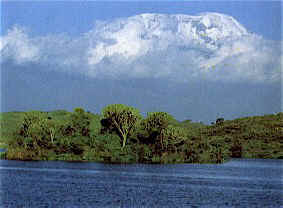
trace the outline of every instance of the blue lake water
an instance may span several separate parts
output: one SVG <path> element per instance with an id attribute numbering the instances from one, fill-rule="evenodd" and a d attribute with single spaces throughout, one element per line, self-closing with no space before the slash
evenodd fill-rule
<path id="1" fill-rule="evenodd" d="M 1 189 L 0 194 L 1 198 L 0 207 L 33 207 L 37 208 L 44 207 L 66 207 L 70 208 L 79 207 L 277 207 L 283 207 L 282 198 L 283 194 L 282 176 L 283 160 L 234 159 L 224 164 L 212 165 L 182 164 L 170 165 L 151 165 L 147 164 L 119 165 L 94 163 L 46 162 L 29 162 L 0 160 Z"/>

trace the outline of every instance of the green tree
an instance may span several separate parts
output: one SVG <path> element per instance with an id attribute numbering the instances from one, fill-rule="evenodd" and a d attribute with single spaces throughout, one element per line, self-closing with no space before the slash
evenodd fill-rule
<path id="1" fill-rule="evenodd" d="M 73 136 L 77 137 L 84 136 L 89 137 L 90 135 L 90 128 L 91 118 L 90 114 L 84 111 L 84 109 L 80 108 L 75 108 L 73 113 L 70 116 L 69 122 L 65 126 L 63 134 L 67 136 Z"/>
<path id="2" fill-rule="evenodd" d="M 224 118 L 219 118 L 216 120 L 216 124 L 220 125 L 224 123 Z"/>
<path id="3" fill-rule="evenodd" d="M 29 132 L 30 127 L 36 123 L 41 122 L 39 121 L 47 119 L 47 115 L 42 112 L 38 111 L 29 111 L 24 113 L 21 125 L 19 134 L 24 137 L 27 137 Z"/>
<path id="4" fill-rule="evenodd" d="M 19 134 L 23 139 L 24 144 L 25 147 L 30 146 L 36 147 L 37 146 L 44 147 L 48 147 L 51 145 L 53 145 L 59 130 L 59 126 L 57 122 L 48 117 L 46 113 L 41 112 L 37 111 L 33 111 L 25 113 L 20 130 L 20 134 Z"/>
<path id="5" fill-rule="evenodd" d="M 146 118 L 141 122 L 141 127 L 148 133 L 150 138 L 154 140 L 161 134 L 161 132 L 169 126 L 170 122 L 174 121 L 174 117 L 169 114 L 165 112 L 152 112 L 148 113 Z"/>
<path id="6" fill-rule="evenodd" d="M 138 109 L 121 104 L 113 104 L 106 106 L 102 111 L 103 117 L 108 120 L 108 121 L 117 132 L 122 139 L 123 143 L 122 147 L 126 146 L 126 141 L 129 134 L 133 131 L 136 126 L 136 125 L 141 118 L 141 116 Z"/>
<path id="7" fill-rule="evenodd" d="M 177 150 L 177 146 L 178 146 L 183 143 L 187 138 L 187 133 L 185 129 L 181 127 L 177 127 L 169 125 L 167 128 L 162 130 L 159 136 L 159 142 L 161 146 L 162 150 L 176 152 Z"/>

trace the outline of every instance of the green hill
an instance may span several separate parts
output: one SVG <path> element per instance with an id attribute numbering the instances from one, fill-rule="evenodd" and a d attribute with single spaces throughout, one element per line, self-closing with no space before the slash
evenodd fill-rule
<path id="1" fill-rule="evenodd" d="M 237 145 L 242 147 L 242 157 L 249 158 L 283 158 L 283 117 L 283 113 L 279 113 L 275 115 L 254 116 L 236 119 L 209 126 L 206 130 L 206 136 L 211 137 L 216 136 L 224 138 L 225 141 L 236 147 Z"/>
<path id="2" fill-rule="evenodd" d="M 24 134 L 23 131 L 23 124 L 24 120 L 28 114 L 24 112 L 9 112 L 0 114 L 1 133 L 0 144 L 2 148 L 7 148 L 6 159 L 33 160 L 69 160 L 111 162 L 125 163 L 132 162 L 174 163 L 181 162 L 197 163 L 220 162 L 232 157 L 247 158 L 267 158 L 282 159 L 283 155 L 282 151 L 283 147 L 283 113 L 279 113 L 275 115 L 254 116 L 225 121 L 219 118 L 215 124 L 206 125 L 188 120 L 181 122 L 171 119 L 162 130 L 155 129 L 150 131 L 141 125 L 147 119 L 142 119 L 140 123 L 136 128 L 128 137 L 127 145 L 121 149 L 121 136 L 114 126 L 102 126 L 101 120 L 104 116 L 82 111 L 78 112 L 68 112 L 64 110 L 59 110 L 50 112 L 39 112 L 45 118 L 47 127 L 43 128 L 42 124 L 32 126 L 31 130 Z M 47 130 L 54 129 L 54 136 L 42 133 Z"/>

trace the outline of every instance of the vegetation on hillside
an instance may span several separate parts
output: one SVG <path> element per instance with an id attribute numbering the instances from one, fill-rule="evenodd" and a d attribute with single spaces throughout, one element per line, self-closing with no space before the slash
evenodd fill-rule
<path id="1" fill-rule="evenodd" d="M 2 159 L 21 160 L 56 160 L 79 161 L 90 161 L 114 163 L 220 163 L 232 157 L 243 158 L 271 158 L 282 159 L 283 139 L 283 112 L 275 115 L 255 116 L 226 121 L 222 118 L 218 118 L 215 123 L 208 125 L 192 122 L 188 120 L 181 122 L 175 120 L 173 116 L 165 112 L 150 112 L 144 119 L 136 108 L 120 104 L 113 104 L 105 107 L 102 111 L 102 115 L 90 113 L 81 108 L 76 108 L 73 113 L 62 110 L 50 112 L 31 111 L 27 112 L 9 112 L 0 114 L 1 130 L 1 147 L 6 148 L 6 152 L 0 154 Z"/>

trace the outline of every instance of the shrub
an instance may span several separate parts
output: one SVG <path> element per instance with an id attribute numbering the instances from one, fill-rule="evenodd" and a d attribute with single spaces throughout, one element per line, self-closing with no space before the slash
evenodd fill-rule
<path id="1" fill-rule="evenodd" d="M 25 160 L 27 161 L 32 160 L 36 160 L 37 158 L 37 153 L 34 151 L 27 151 L 25 148 L 21 147 L 16 147 L 12 148 L 8 148 L 8 150 L 6 152 L 6 159 L 11 160 Z"/>
<path id="2" fill-rule="evenodd" d="M 59 154 L 64 154 L 66 153 L 78 155 L 82 154 L 84 150 L 84 146 L 86 142 L 85 143 L 86 138 L 81 136 L 79 137 L 61 137 L 61 138 L 57 140 L 56 145 L 56 149 L 55 151 Z"/>
<path id="3" fill-rule="evenodd" d="M 0 152 L 0 158 L 1 160 L 6 159 L 6 152 Z"/>
<path id="4" fill-rule="evenodd" d="M 184 161 L 184 155 L 180 153 L 169 153 L 165 152 L 167 153 L 162 154 L 161 159 L 161 163 L 167 164 L 168 163 L 183 163 Z"/>
<path id="5" fill-rule="evenodd" d="M 137 154 L 138 162 L 144 163 L 149 162 L 150 162 L 153 155 L 152 149 L 147 145 L 143 144 L 138 144 L 134 146 L 136 154 Z"/>
<path id="6" fill-rule="evenodd" d="M 208 152 L 210 156 L 210 160 L 211 162 L 220 163 L 224 162 L 229 156 L 229 146 L 225 141 L 225 137 L 216 136 L 209 138 L 209 143 L 208 148 L 206 151 Z"/>

